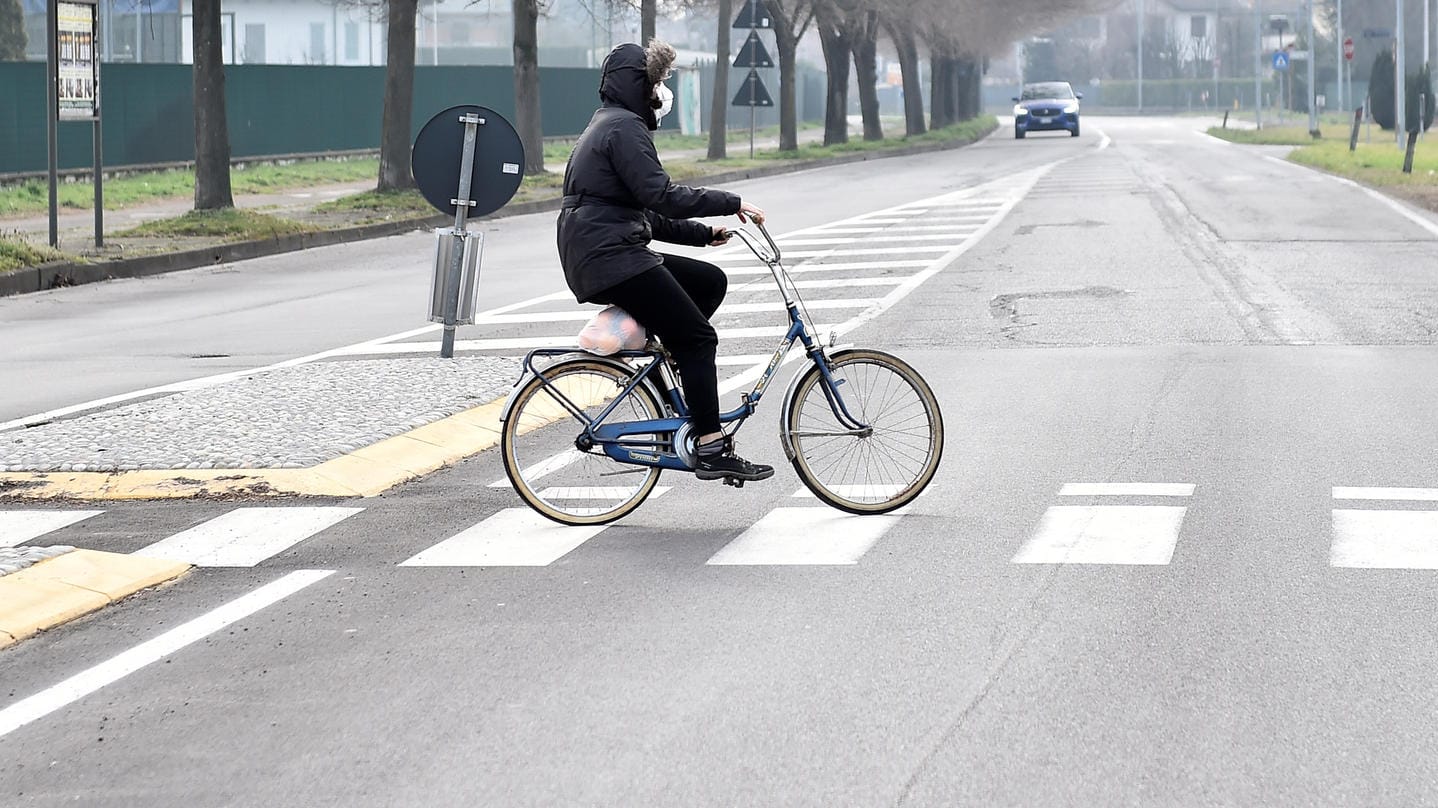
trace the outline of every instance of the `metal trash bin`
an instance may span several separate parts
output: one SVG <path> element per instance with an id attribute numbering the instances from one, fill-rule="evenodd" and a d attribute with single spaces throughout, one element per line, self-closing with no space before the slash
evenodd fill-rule
<path id="1" fill-rule="evenodd" d="M 435 229 L 437 240 L 430 294 L 431 301 L 429 319 L 433 322 L 445 322 L 446 295 L 448 279 L 452 268 L 458 241 L 463 241 L 463 260 L 460 269 L 459 292 L 455 324 L 466 325 L 473 324 L 476 310 L 479 279 L 479 268 L 483 245 L 483 233 L 476 231 L 458 231 L 453 227 Z"/>

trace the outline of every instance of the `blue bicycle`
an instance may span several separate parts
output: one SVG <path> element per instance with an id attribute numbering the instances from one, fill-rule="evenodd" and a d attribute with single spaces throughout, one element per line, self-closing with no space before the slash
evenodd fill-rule
<path id="1" fill-rule="evenodd" d="M 693 472 L 695 435 L 674 364 L 662 347 L 653 339 L 645 349 L 601 356 L 566 348 L 531 350 L 502 417 L 501 453 L 507 476 L 522 499 L 540 514 L 566 525 L 591 525 L 614 521 L 634 511 L 654 490 L 663 470 Z M 720 415 L 726 432 L 732 436 L 757 409 L 762 396 L 795 343 L 801 344 L 812 366 L 796 374 L 784 396 L 780 436 L 785 453 L 805 486 L 822 502 L 855 514 L 888 513 L 913 501 L 933 479 L 940 461 L 944 435 L 939 403 L 925 380 L 908 363 L 881 351 L 854 348 L 832 349 L 812 336 L 800 293 L 781 263 L 780 249 L 761 224 L 762 241 L 746 230 L 732 230 L 769 269 L 784 299 L 790 327 L 767 367 L 737 409 Z M 724 479 L 727 484 L 743 486 L 742 480 Z"/>

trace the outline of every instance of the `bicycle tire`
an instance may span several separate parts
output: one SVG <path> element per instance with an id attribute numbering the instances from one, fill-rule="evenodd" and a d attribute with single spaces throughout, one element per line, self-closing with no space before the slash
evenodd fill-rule
<path id="1" fill-rule="evenodd" d="M 813 432 L 843 432 L 825 394 L 819 367 L 811 367 L 800 378 L 786 404 L 782 429 L 792 465 L 805 486 L 823 503 L 853 514 L 885 514 L 911 503 L 932 481 L 942 457 L 945 431 L 937 399 L 922 375 L 897 357 L 876 350 L 852 349 L 834 353 L 830 359 L 833 377 L 845 380 L 838 388 L 850 413 L 875 429 L 869 437 L 829 435 L 815 436 Z M 843 482 L 832 479 L 831 471 L 843 474 L 852 471 L 862 475 L 861 481 Z M 874 382 L 887 378 L 876 396 Z"/>
<path id="2" fill-rule="evenodd" d="M 574 443 L 586 423 L 563 406 L 537 376 L 520 387 L 501 427 L 501 454 L 506 474 L 521 499 L 539 514 L 565 525 L 595 525 L 616 521 L 636 509 L 652 493 L 661 473 L 660 468 L 618 463 L 597 447 L 582 453 Z M 581 358 L 562 361 L 542 371 L 545 378 L 592 420 L 633 379 L 633 370 L 619 363 L 595 358 Z M 641 383 L 609 417 L 612 422 L 664 418 L 666 412 L 648 383 Z M 631 474 L 638 475 L 638 482 L 632 485 L 596 485 L 594 481 Z M 542 479 L 547 480 L 543 488 L 536 484 Z"/>

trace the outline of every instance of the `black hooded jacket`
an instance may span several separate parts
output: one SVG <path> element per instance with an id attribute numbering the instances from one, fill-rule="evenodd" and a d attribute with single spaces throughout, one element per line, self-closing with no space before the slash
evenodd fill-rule
<path id="1" fill-rule="evenodd" d="M 565 201 L 557 222 L 558 250 L 568 285 L 580 302 L 589 302 L 596 293 L 663 264 L 660 255 L 648 248 L 651 240 L 705 247 L 714 239 L 711 227 L 687 218 L 730 215 L 740 211 L 740 198 L 728 192 L 674 185 L 659 161 L 651 133 L 657 126 L 651 96 L 653 85 L 646 74 L 645 51 L 635 44 L 624 44 L 612 51 L 604 62 L 600 89 L 601 105 L 578 140 L 569 159 L 564 180 Z"/>

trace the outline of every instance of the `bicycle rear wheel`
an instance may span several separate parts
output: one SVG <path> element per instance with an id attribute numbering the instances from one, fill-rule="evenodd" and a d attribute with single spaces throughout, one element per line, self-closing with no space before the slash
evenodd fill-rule
<path id="1" fill-rule="evenodd" d="M 904 506 L 918 496 L 933 478 L 941 458 L 944 438 L 942 418 L 936 397 L 918 372 L 898 358 L 874 350 L 844 350 L 831 356 L 834 389 L 852 416 L 873 429 L 867 436 L 853 435 L 838 419 L 826 393 L 827 386 L 818 367 L 811 367 L 799 380 L 786 407 L 783 426 L 786 449 L 801 480 L 820 500 L 836 508 L 855 514 L 885 513 Z"/>
<path id="2" fill-rule="evenodd" d="M 588 422 L 598 417 L 629 383 L 634 372 L 621 364 L 595 359 L 582 358 L 564 361 L 542 371 L 552 388 L 546 386 L 540 378 L 532 378 L 515 393 L 515 400 L 502 427 L 501 450 L 505 471 L 517 493 L 529 506 L 547 518 L 569 525 L 601 524 L 616 520 L 635 510 L 654 489 L 661 469 L 618 463 L 596 446 L 583 450 L 575 444 Z M 648 384 L 640 384 L 615 409 L 605 421 L 611 423 L 663 418 L 665 413 Z M 560 398 L 561 394 L 579 412 L 571 411 Z"/>

